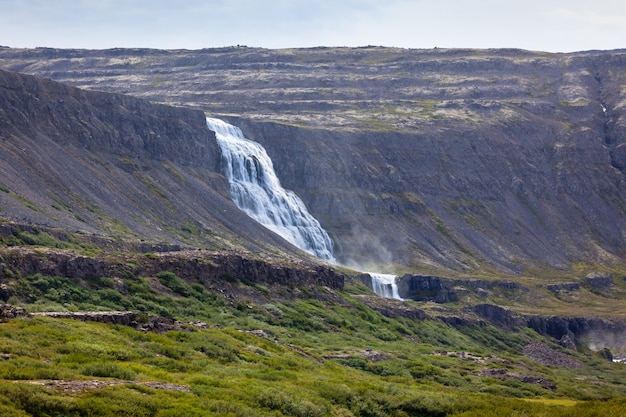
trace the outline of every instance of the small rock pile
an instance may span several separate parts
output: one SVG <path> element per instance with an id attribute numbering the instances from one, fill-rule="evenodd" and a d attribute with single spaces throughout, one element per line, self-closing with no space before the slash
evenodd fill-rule
<path id="1" fill-rule="evenodd" d="M 6 304 L 0 304 L 0 322 L 6 321 L 12 319 L 20 317 L 29 317 L 31 316 L 24 308 L 13 306 Z"/>
<path id="2" fill-rule="evenodd" d="M 161 333 L 174 330 L 182 330 L 203 329 L 209 327 L 205 322 L 191 322 L 187 324 L 181 323 L 171 318 L 163 317 L 128 311 L 108 311 L 86 312 L 50 312 L 28 313 L 25 309 L 5 304 L 0 304 L 0 322 L 21 317 L 26 317 L 41 316 L 62 319 L 71 319 L 85 321 L 115 324 L 132 327 L 140 331 Z"/>
<path id="3" fill-rule="evenodd" d="M 523 351 L 526 356 L 534 361 L 544 365 L 562 367 L 572 369 L 577 369 L 582 367 L 582 364 L 578 361 L 558 352 L 547 345 L 547 344 L 536 342 L 525 346 Z"/>

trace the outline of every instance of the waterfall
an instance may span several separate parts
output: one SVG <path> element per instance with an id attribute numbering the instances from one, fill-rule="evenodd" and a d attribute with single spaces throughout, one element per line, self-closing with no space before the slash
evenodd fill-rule
<path id="1" fill-rule="evenodd" d="M 210 130 L 214 131 L 222 154 L 225 174 L 229 182 L 231 196 L 235 204 L 248 215 L 289 242 L 309 253 L 329 263 L 335 263 L 332 241 L 320 224 L 308 211 L 300 198 L 293 192 L 282 188 L 273 168 L 273 163 L 261 145 L 244 137 L 240 129 L 219 119 L 207 118 L 207 124 Z M 371 277 L 373 291 L 380 296 L 401 300 L 395 280 L 396 275 L 367 272 Z"/>
<path id="2" fill-rule="evenodd" d="M 301 199 L 293 192 L 282 188 L 273 168 L 272 161 L 260 144 L 244 137 L 240 129 L 219 119 L 207 118 L 208 128 L 215 132 L 218 144 L 221 150 L 225 173 L 230 185 L 230 193 L 235 204 L 248 215 L 289 242 L 307 252 L 327 262 L 334 263 L 332 240 L 315 218 L 309 213 Z"/>
<path id="3" fill-rule="evenodd" d="M 398 288 L 396 284 L 396 275 L 367 272 L 370 276 L 372 280 L 372 288 L 374 292 L 380 296 L 387 298 L 391 298 L 395 299 L 402 300 L 398 292 Z"/>

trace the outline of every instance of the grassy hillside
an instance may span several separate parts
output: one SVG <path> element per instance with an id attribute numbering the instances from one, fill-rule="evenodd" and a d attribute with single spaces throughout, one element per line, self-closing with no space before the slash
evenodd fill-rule
<path id="1" fill-rule="evenodd" d="M 404 312 L 384 315 L 369 307 L 374 296 L 360 283 L 349 279 L 342 291 L 314 285 L 262 285 L 241 277 L 229 277 L 217 285 L 202 284 L 200 280 L 184 280 L 170 271 L 161 271 L 149 276 L 132 275 L 77 279 L 55 276 L 9 274 L 10 266 L 3 261 L 3 285 L 13 290 L 9 303 L 33 311 L 131 310 L 139 313 L 131 326 L 37 316 L 8 319 L 0 324 L 0 414 L 4 416 L 282 416 L 488 416 L 492 415 L 619 416 L 626 404 L 626 385 L 623 379 L 624 367 L 578 345 L 578 351 L 565 349 L 527 328 L 501 329 L 482 322 L 457 322 L 436 318 L 436 309 L 431 309 L 426 318 L 406 313 L 425 305 L 407 301 Z M 146 330 L 154 315 L 177 319 L 177 324 L 160 332 Z M 106 256 L 121 262 L 128 261 L 128 252 L 109 251 Z M 29 244 L 31 250 L 46 251 L 52 243 L 39 241 Z M 83 253 L 100 248 L 78 246 L 69 249 Z M 3 245 L 24 245 L 17 237 Z M 152 258 L 154 253 L 136 255 Z"/>
<path id="2" fill-rule="evenodd" d="M 437 323 L 399 323 L 368 312 L 367 320 L 342 308 L 328 316 L 350 321 L 351 329 L 341 327 L 330 331 L 328 324 L 304 332 L 296 326 L 278 326 L 259 320 L 260 315 L 234 311 L 216 313 L 230 316 L 227 325 L 194 331 L 174 331 L 163 334 L 145 333 L 122 326 L 42 318 L 13 320 L 0 326 L 0 346 L 7 359 L 0 370 L 0 410 L 4 416 L 42 415 L 61 416 L 111 415 L 116 416 L 175 416 L 216 415 L 261 416 L 269 415 L 310 416 L 336 415 L 345 416 L 431 416 L 542 415 L 559 416 L 619 415 L 626 401 L 612 399 L 625 393 L 619 365 L 611 365 L 597 358 L 578 357 L 585 364 L 575 371 L 540 365 L 520 356 L 521 345 L 533 339 L 530 334 L 492 335 L 493 348 L 488 349 L 470 328 L 464 333 Z M 523 379 L 541 381 L 549 378 L 559 382 L 555 392 L 538 383 L 525 383 Z M 296 305 L 318 313 L 323 309 L 312 300 L 299 300 Z M 464 356 L 450 352 L 455 349 L 467 349 L 474 353 Z M 367 329 L 377 326 L 377 338 Z M 396 329 L 401 326 L 411 335 L 404 335 Z M 423 338 L 421 343 L 415 343 L 416 334 Z"/>

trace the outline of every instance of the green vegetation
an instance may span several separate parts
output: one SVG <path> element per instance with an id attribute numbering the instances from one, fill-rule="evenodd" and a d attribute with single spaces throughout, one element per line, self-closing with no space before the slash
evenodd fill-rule
<path id="1" fill-rule="evenodd" d="M 158 79 L 154 81 L 150 84 L 153 87 L 158 87 L 163 85 L 164 84 L 169 82 L 169 80 L 162 79 Z"/>
<path id="2" fill-rule="evenodd" d="M 282 302 L 271 308 L 255 308 L 245 313 L 217 302 L 209 307 L 215 314 L 214 328 L 191 331 L 171 331 L 163 334 L 145 333 L 123 326 L 46 318 L 18 319 L 0 324 L 0 351 L 9 358 L 0 369 L 0 396 L 3 415 L 51 415 L 76 416 L 99 415 L 140 416 L 199 415 L 274 416 L 449 416 L 521 415 L 582 416 L 617 413 L 626 401 L 608 398 L 626 394 L 618 382 L 621 370 L 594 358 L 587 361 L 586 377 L 594 386 L 579 388 L 576 375 L 567 370 L 551 369 L 515 358 L 519 347 L 534 337 L 528 332 L 509 334 L 495 329 L 454 329 L 440 323 L 388 319 L 352 300 L 352 305 L 326 304 L 313 299 L 301 299 L 293 302 Z M 480 376 L 483 368 L 505 368 L 511 372 L 541 373 L 559 381 L 559 388 L 553 392 L 539 385 Z M 468 357 L 439 351 L 452 345 L 482 351 L 484 356 Z"/>
<path id="3" fill-rule="evenodd" d="M 0 236 L 0 247 L 5 246 L 40 246 L 49 248 L 64 249 L 70 249 L 80 251 L 91 254 L 98 252 L 98 249 L 93 245 L 86 243 L 80 242 L 73 236 L 60 230 L 57 230 L 58 233 L 56 237 L 49 233 L 34 226 L 31 231 L 27 231 L 16 229 L 10 236 Z"/>
<path id="4" fill-rule="evenodd" d="M 623 380 L 624 365 L 609 362 L 581 346 L 578 351 L 566 350 L 528 329 L 505 330 L 482 323 L 453 326 L 435 318 L 420 320 L 393 314 L 384 315 L 367 306 L 372 293 L 358 281 L 348 281 L 343 292 L 315 286 L 277 286 L 259 283 L 242 276 L 228 276 L 221 280 L 210 277 L 184 279 L 170 269 L 143 276 L 123 272 L 120 276 L 71 278 L 34 273 L 23 276 L 10 270 L 12 247 L 0 253 L 3 269 L 2 286 L 11 292 L 10 304 L 26 308 L 29 312 L 56 311 L 131 310 L 139 313 L 136 322 L 146 324 L 152 315 L 175 318 L 181 325 L 163 333 L 142 331 L 128 326 L 37 316 L 13 319 L 0 323 L 0 416 L 463 416 L 619 416 L 626 404 L 626 385 Z M 2 245 L 36 246 L 44 254 L 48 247 L 84 251 L 76 237 L 55 237 L 41 230 L 17 232 L 2 241 Z M 580 369 L 544 365 L 527 358 L 523 352 L 528 343 L 542 342 L 550 349 L 582 365 Z M 161 255 L 150 253 L 134 257 L 109 251 L 106 255 L 134 271 L 141 260 L 154 260 Z M 407 306 L 426 307 L 409 301 Z"/>
<path id="5" fill-rule="evenodd" d="M 148 176 L 140 172 L 134 172 L 133 174 L 135 178 L 141 182 L 149 188 L 154 194 L 154 195 L 158 197 L 169 205 L 171 205 L 168 197 L 164 192 L 162 187 L 158 185 Z"/>
<path id="6" fill-rule="evenodd" d="M 41 210 L 33 203 L 27 199 L 17 194 L 15 194 L 11 193 L 10 196 L 14 199 L 22 204 L 26 207 L 32 210 L 37 212 L 41 212 Z"/>
<path id="7" fill-rule="evenodd" d="M 166 161 L 162 161 L 161 163 L 164 168 L 180 183 L 182 184 L 186 184 L 187 182 L 185 178 L 168 162 Z"/>
<path id="8" fill-rule="evenodd" d="M 417 104 L 422 107 L 421 108 L 418 114 L 422 117 L 427 118 L 441 119 L 443 117 L 440 115 L 436 115 L 435 112 L 436 111 L 435 107 L 437 103 L 433 100 L 415 100 Z"/>
<path id="9" fill-rule="evenodd" d="M 560 100 L 559 103 L 562 107 L 579 106 L 585 106 L 589 105 L 590 101 L 588 99 L 580 97 L 573 101 L 570 101 Z"/>
<path id="10" fill-rule="evenodd" d="M 582 416 L 614 413 L 625 405 L 626 388 L 621 381 L 622 366 L 602 361 L 599 357 L 570 353 L 586 364 L 583 372 L 540 365 L 520 356 L 524 345 L 540 338 L 529 329 L 510 333 L 493 327 L 474 326 L 450 327 L 439 321 L 386 317 L 361 304 L 359 297 L 318 288 L 298 289 L 299 297 L 276 298 L 261 306 L 241 297 L 235 304 L 195 283 L 187 283 L 171 272 L 157 273 L 157 280 L 127 276 L 121 282 L 106 278 L 75 282 L 68 278 L 33 275 L 24 279 L 22 305 L 34 311 L 43 306 L 86 309 L 97 306 L 113 309 L 127 309 L 142 300 L 145 311 L 192 320 L 207 320 L 211 328 L 148 334 L 125 326 L 45 318 L 16 319 L 0 324 L 0 352 L 8 358 L 0 369 L 0 395 L 3 415 L 85 415 L 162 416 L 173 415 L 300 416 L 423 416 L 545 415 Z M 522 374 L 539 376 L 557 383 L 556 390 L 515 377 Z M 157 294 L 159 284 L 172 291 L 171 295 Z M 281 288 L 271 288 L 270 293 L 278 294 Z M 505 370 L 490 375 L 489 369 Z"/>

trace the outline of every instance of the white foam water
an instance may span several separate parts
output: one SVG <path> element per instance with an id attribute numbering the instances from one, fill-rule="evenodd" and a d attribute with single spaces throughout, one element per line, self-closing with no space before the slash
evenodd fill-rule
<path id="1" fill-rule="evenodd" d="M 214 131 L 221 150 L 225 173 L 229 181 L 231 197 L 236 205 L 248 215 L 292 244 L 327 262 L 335 263 L 332 241 L 320 224 L 308 211 L 303 202 L 295 193 L 282 187 L 273 167 L 272 162 L 262 145 L 246 138 L 238 127 L 229 124 L 219 119 L 207 118 L 207 124 L 210 130 Z"/>
<path id="2" fill-rule="evenodd" d="M 372 280 L 372 288 L 374 292 L 380 296 L 387 298 L 391 298 L 401 300 L 403 299 L 399 295 L 397 286 L 396 281 L 397 276 L 392 274 L 382 274 L 378 273 L 366 272 L 371 276 Z"/>

